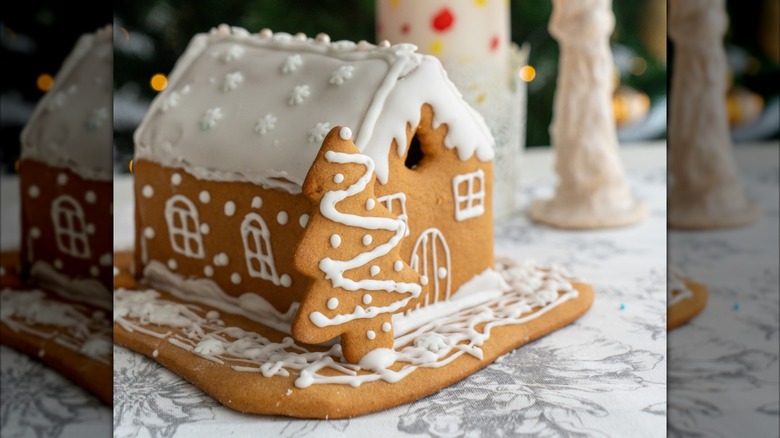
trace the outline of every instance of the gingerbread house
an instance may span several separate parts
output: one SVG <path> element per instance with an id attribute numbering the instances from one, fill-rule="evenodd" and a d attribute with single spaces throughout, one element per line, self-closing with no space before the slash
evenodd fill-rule
<path id="1" fill-rule="evenodd" d="M 243 29 L 223 26 L 195 36 L 169 76 L 167 88 L 156 97 L 135 135 L 136 273 L 150 283 L 188 300 L 199 301 L 273 325 L 274 320 L 291 320 L 309 279 L 294 268 L 293 256 L 309 219 L 310 205 L 300 189 L 327 133 L 335 126 L 351 127 L 356 147 L 375 162 L 377 200 L 406 223 L 407 235 L 402 244 L 401 256 L 431 282 L 426 304 L 447 299 L 476 276 L 493 267 L 492 182 L 493 139 L 483 119 L 463 99 L 436 58 L 418 54 L 415 46 L 332 41 L 322 33 L 315 38 L 267 31 L 251 34 Z"/>
<path id="2" fill-rule="evenodd" d="M 113 52 L 111 26 L 81 37 L 55 77 L 54 85 L 40 101 L 21 135 L 21 157 L 19 165 L 22 219 L 21 260 L 23 275 L 30 277 L 39 284 L 76 300 L 107 308 L 111 306 L 113 220 L 112 215 L 113 184 L 112 179 L 112 92 Z"/>

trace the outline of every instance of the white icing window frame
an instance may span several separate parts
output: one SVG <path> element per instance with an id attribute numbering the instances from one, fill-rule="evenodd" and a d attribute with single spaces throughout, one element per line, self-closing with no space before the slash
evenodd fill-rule
<path id="1" fill-rule="evenodd" d="M 204 253 L 202 236 L 200 230 L 200 224 L 198 215 L 198 211 L 194 203 L 188 198 L 182 195 L 174 195 L 166 201 L 165 211 L 165 215 L 171 247 L 176 252 L 190 258 L 199 259 L 204 258 Z M 182 227 L 176 227 L 174 220 L 178 216 Z M 182 236 L 182 245 L 179 245 L 176 240 L 176 236 Z M 194 225 L 194 229 L 190 229 L 187 225 L 191 220 Z"/>
<path id="2" fill-rule="evenodd" d="M 393 213 L 393 201 L 398 200 L 400 204 L 401 208 L 401 212 L 397 217 L 403 221 L 406 225 L 406 229 L 405 236 L 410 236 L 410 230 L 408 220 L 408 216 L 406 208 L 406 194 L 402 192 L 398 192 L 393 194 L 381 196 L 382 197 L 377 198 L 378 202 L 384 205 L 389 212 Z"/>
<path id="3" fill-rule="evenodd" d="M 276 285 L 280 285 L 280 279 L 276 270 L 274 258 L 270 238 L 270 231 L 266 223 L 258 213 L 250 212 L 244 217 L 240 228 L 246 264 L 248 273 L 251 277 L 264 279 L 272 282 Z M 260 269 L 256 269 L 253 265 L 253 261 L 257 262 Z M 251 249 L 249 243 L 254 242 L 255 251 Z M 262 252 L 264 247 L 267 252 Z"/>
<path id="4" fill-rule="evenodd" d="M 481 168 L 476 171 L 469 173 L 457 175 L 453 177 L 453 190 L 455 206 L 455 217 L 457 221 L 462 221 L 484 215 L 485 210 L 484 206 L 485 200 L 485 183 L 484 172 Z M 460 188 L 462 184 L 466 184 L 465 194 L 461 195 Z M 474 192 L 475 181 L 479 181 L 479 191 Z M 461 203 L 465 203 L 465 207 L 461 208 Z"/>
<path id="5" fill-rule="evenodd" d="M 77 258 L 87 259 L 91 256 L 83 209 L 78 201 L 74 198 L 68 195 L 61 195 L 52 202 L 51 216 L 58 250 L 62 253 Z M 81 242 L 83 250 L 79 250 L 77 242 Z M 64 220 L 64 225 L 61 225 L 61 219 Z"/>

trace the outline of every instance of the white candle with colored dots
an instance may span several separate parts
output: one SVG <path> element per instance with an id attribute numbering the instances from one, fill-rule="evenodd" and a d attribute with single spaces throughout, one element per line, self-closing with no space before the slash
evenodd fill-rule
<path id="1" fill-rule="evenodd" d="M 511 44 L 510 33 L 509 2 L 505 0 L 377 0 L 376 21 L 378 41 L 387 40 L 391 43 L 411 43 L 417 45 L 420 52 L 437 56 L 446 64 L 462 64 L 481 63 L 505 70 L 507 62 L 508 50 Z"/>

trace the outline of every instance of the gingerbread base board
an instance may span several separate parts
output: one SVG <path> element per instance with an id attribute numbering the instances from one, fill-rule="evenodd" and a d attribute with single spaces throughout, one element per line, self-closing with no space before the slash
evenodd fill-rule
<path id="1" fill-rule="evenodd" d="M 685 281 L 686 285 L 692 295 L 688 298 L 680 301 L 672 305 L 667 308 L 667 330 L 670 331 L 686 323 L 702 312 L 708 300 L 708 292 L 706 286 L 697 282 Z"/>
<path id="2" fill-rule="evenodd" d="M 116 323 L 113 331 L 115 343 L 145 355 L 184 378 L 227 407 L 246 413 L 281 415 L 304 418 L 329 419 L 346 418 L 386 409 L 417 400 L 465 378 L 509 352 L 571 323 L 588 310 L 594 298 L 593 288 L 583 283 L 573 283 L 577 296 L 547 310 L 536 318 L 521 324 L 498 326 L 491 328 L 489 339 L 481 346 L 483 356 L 481 360 L 465 353 L 440 368 L 418 368 L 397 382 L 391 383 L 381 380 L 364 382 L 358 386 L 331 383 L 315 384 L 302 388 L 295 387 L 298 375 L 264 377 L 260 372 L 235 371 L 228 362 L 220 364 L 173 343 L 168 337 L 160 338 L 136 330 L 130 331 Z M 236 327 L 261 334 L 274 342 L 280 342 L 286 335 L 236 315 L 222 313 L 220 317 L 226 327 Z M 176 335 L 176 327 L 145 325 L 143 329 Z M 165 301 L 182 302 L 166 292 L 157 291 Z M 205 314 L 214 309 L 198 304 L 198 313 Z M 306 346 L 309 351 L 320 351 L 328 349 Z M 403 364 L 397 362 L 391 368 L 398 371 Z M 126 276 L 121 283 L 129 286 Z"/>
<path id="3" fill-rule="evenodd" d="M 104 403 L 110 405 L 113 401 L 113 391 L 112 387 L 113 369 L 111 362 L 101 362 L 72 350 L 58 343 L 57 329 L 43 326 L 30 326 L 35 330 L 52 335 L 49 339 L 25 332 L 12 330 L 6 323 L 0 322 L 0 343 L 30 356 L 38 359 L 55 371 L 59 373 L 98 398 Z M 2 280 L 0 284 L 3 288 L 20 289 L 22 283 L 17 274 L 18 270 L 18 252 L 4 252 L 0 257 L 2 264 Z M 52 293 L 47 293 L 47 299 L 61 301 L 66 304 L 72 304 Z M 82 304 L 77 304 L 82 307 L 89 307 Z"/>

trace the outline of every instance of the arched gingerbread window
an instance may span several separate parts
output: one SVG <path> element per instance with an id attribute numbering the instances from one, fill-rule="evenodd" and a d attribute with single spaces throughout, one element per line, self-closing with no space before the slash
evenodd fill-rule
<path id="1" fill-rule="evenodd" d="M 175 195 L 166 202 L 165 215 L 172 249 L 176 252 L 191 258 L 204 258 L 204 253 L 199 221 L 198 216 L 198 212 L 194 204 L 187 198 L 181 195 Z"/>
<path id="2" fill-rule="evenodd" d="M 86 258 L 90 257 L 90 251 L 83 210 L 79 203 L 73 197 L 66 195 L 61 195 L 53 201 L 51 213 L 57 246 L 60 252 L 79 258 Z"/>
<path id="3" fill-rule="evenodd" d="M 248 272 L 250 276 L 260 278 L 271 281 L 275 284 L 279 285 L 279 279 L 275 267 L 273 254 L 270 239 L 270 232 L 265 222 L 259 214 L 253 212 L 246 215 L 241 225 L 241 233 L 244 246 L 245 258 Z"/>

